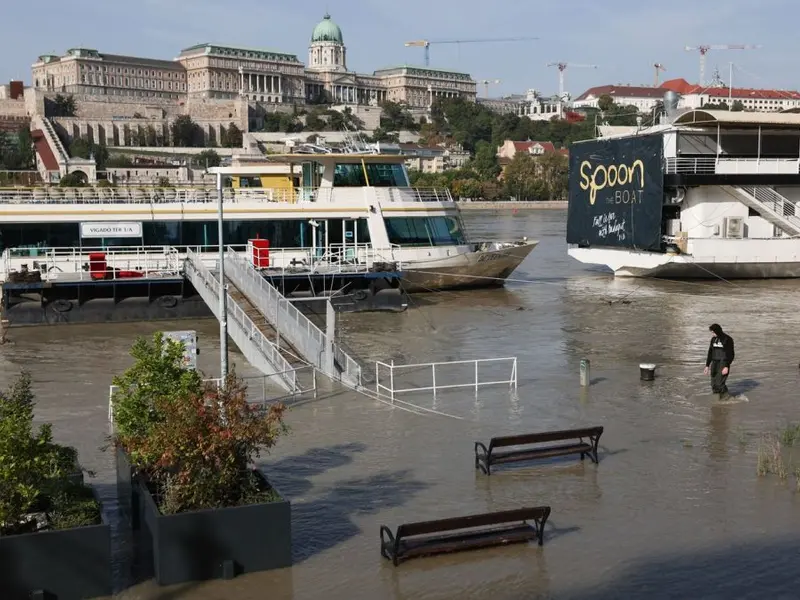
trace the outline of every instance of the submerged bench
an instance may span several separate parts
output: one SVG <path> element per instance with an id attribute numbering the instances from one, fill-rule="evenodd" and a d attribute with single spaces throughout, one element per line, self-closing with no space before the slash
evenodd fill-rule
<path id="1" fill-rule="evenodd" d="M 475 466 L 490 476 L 492 464 L 504 463 L 575 454 L 579 454 L 582 461 L 588 455 L 593 462 L 598 463 L 598 445 L 599 439 L 603 432 L 603 426 L 587 428 L 536 433 L 491 438 L 488 448 L 481 442 L 475 442 Z M 569 440 L 578 440 L 570 444 L 549 445 L 541 446 L 550 442 L 568 441 Z M 516 447 L 518 448 L 497 452 L 496 448 L 508 448 Z"/>
<path id="2" fill-rule="evenodd" d="M 394 535 L 385 525 L 380 527 L 381 555 L 392 561 L 395 566 L 402 560 L 415 557 L 480 548 L 498 545 L 538 540 L 539 546 L 543 545 L 543 530 L 551 510 L 549 506 L 541 506 L 430 521 L 419 522 L 400 525 Z"/>

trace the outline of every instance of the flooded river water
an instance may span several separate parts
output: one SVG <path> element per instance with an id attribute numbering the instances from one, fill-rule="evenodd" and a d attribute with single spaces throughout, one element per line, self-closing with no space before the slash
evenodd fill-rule
<path id="1" fill-rule="evenodd" d="M 564 210 L 465 215 L 472 237 L 506 239 L 525 235 L 541 241 L 504 289 L 418 295 L 406 313 L 343 315 L 338 326 L 345 340 L 361 357 L 406 363 L 516 356 L 519 386 L 514 394 L 502 386 L 472 390 L 404 394 L 395 406 L 348 392 L 332 393 L 293 408 L 288 415 L 290 432 L 260 465 L 293 504 L 294 567 L 220 582 L 161 588 L 149 581 L 135 583 L 123 553 L 116 562 L 115 583 L 121 598 L 276 599 L 356 599 L 699 598 L 800 598 L 800 498 L 792 475 L 787 482 L 756 474 L 758 437 L 800 417 L 797 406 L 800 350 L 794 342 L 800 322 L 795 282 L 682 282 L 617 280 L 566 255 Z M 78 447 L 84 465 L 98 474 L 93 481 L 112 507 L 115 497 L 112 455 L 100 451 L 107 433 L 108 386 L 112 377 L 131 363 L 126 352 L 136 335 L 163 329 L 196 328 L 200 335 L 200 366 L 214 376 L 218 349 L 216 321 L 14 329 L 11 344 L 0 347 L 0 376 L 7 381 L 24 366 L 32 371 L 36 385 L 38 418 L 52 422 L 57 439 Z M 543 547 L 520 545 L 410 561 L 396 568 L 379 556 L 378 526 L 543 504 L 553 507 Z M 473 442 L 498 435 L 603 424 L 600 465 L 574 460 L 501 468 L 487 478 L 473 468 Z M 702 373 L 711 322 L 719 322 L 736 340 L 737 356 L 728 385 L 741 402 L 717 404 Z M 656 381 L 639 381 L 639 362 L 658 364 Z M 592 386 L 579 387 L 580 359 L 590 359 Z M 239 374 L 254 375 L 253 370 L 235 353 Z M 470 373 L 452 373 L 452 381 L 469 381 Z"/>

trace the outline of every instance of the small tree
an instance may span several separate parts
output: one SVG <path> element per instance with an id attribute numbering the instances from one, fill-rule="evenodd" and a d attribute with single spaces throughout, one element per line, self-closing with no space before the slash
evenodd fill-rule
<path id="1" fill-rule="evenodd" d="M 205 168 L 212 167 L 216 167 L 220 165 L 221 159 L 218 153 L 211 149 L 208 149 L 201 152 L 197 155 L 197 161 L 199 165 Z"/>
<path id="2" fill-rule="evenodd" d="M 235 148 L 241 148 L 243 145 L 243 135 L 241 130 L 237 127 L 235 123 L 231 122 L 226 130 L 226 137 L 224 147 Z"/>
<path id="3" fill-rule="evenodd" d="M 136 363 L 113 383 L 119 387 L 113 398 L 116 433 L 115 441 L 125 449 L 137 471 L 144 474 L 155 489 L 162 513 L 168 514 L 190 510 L 231 506 L 255 500 L 264 501 L 258 479 L 246 468 L 261 451 L 272 447 L 284 428 L 282 420 L 283 405 L 276 405 L 265 411 L 248 403 L 244 385 L 233 373 L 221 389 L 214 384 L 204 384 L 199 373 L 182 368 L 183 347 L 178 343 L 164 338 L 157 332 L 151 342 L 141 337 L 130 351 Z"/>
<path id="4" fill-rule="evenodd" d="M 76 158 L 88 159 L 91 152 L 91 145 L 85 138 L 75 138 L 69 146 L 69 153 L 71 157 Z"/>
<path id="5" fill-rule="evenodd" d="M 181 115 L 175 119 L 171 126 L 171 135 L 173 145 L 177 147 L 194 147 L 198 139 L 198 134 L 202 135 L 198 126 L 188 115 Z"/>

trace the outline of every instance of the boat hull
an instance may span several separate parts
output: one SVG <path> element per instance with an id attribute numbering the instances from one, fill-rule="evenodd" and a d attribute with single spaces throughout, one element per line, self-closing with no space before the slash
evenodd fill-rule
<path id="1" fill-rule="evenodd" d="M 538 240 L 516 244 L 500 245 L 492 249 L 483 249 L 437 260 L 412 262 L 403 265 L 403 286 L 406 291 L 416 293 L 448 290 L 493 287 L 502 287 L 506 280 L 538 244 Z"/>

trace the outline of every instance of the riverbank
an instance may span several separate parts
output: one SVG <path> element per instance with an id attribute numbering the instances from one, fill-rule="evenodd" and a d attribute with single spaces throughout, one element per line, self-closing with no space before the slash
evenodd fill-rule
<path id="1" fill-rule="evenodd" d="M 566 209 L 568 205 L 568 201 L 458 201 L 457 204 L 463 210 L 529 210 L 552 209 Z"/>

